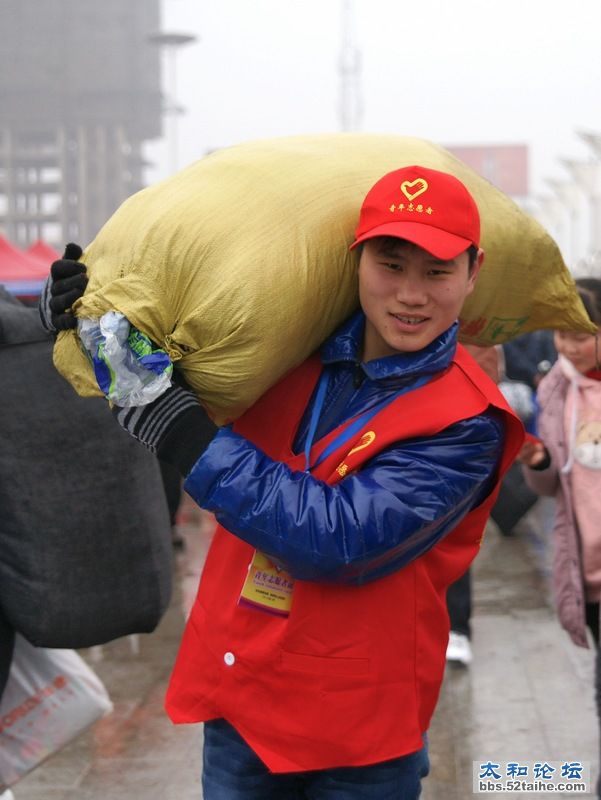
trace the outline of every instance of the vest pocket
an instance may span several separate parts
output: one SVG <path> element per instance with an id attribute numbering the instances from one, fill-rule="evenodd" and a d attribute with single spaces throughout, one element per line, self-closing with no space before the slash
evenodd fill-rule
<path id="1" fill-rule="evenodd" d="M 283 669 L 306 673 L 322 675 L 357 676 L 369 674 L 369 658 L 361 658 L 331 657 L 302 654 L 282 650 L 280 659 Z"/>

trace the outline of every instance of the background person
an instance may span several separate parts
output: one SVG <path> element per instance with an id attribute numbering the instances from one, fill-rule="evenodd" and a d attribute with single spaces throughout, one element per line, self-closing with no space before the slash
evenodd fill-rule
<path id="1" fill-rule="evenodd" d="M 523 382 L 535 390 L 544 376 L 548 373 L 557 358 L 557 353 L 554 343 L 554 337 L 552 331 L 546 330 L 539 330 L 524 334 L 502 345 L 505 377 L 510 380 Z"/>
<path id="2" fill-rule="evenodd" d="M 521 419 L 527 432 L 535 435 L 537 414 L 536 387 L 558 357 L 553 342 L 553 331 L 543 330 L 525 334 L 512 341 L 504 343 L 500 348 L 501 356 L 499 387 L 509 404 Z M 504 477 L 498 499 L 490 514 L 502 535 L 509 536 L 514 534 L 519 523 L 536 503 L 537 495 L 526 484 L 521 466 L 517 461 Z"/>
<path id="3" fill-rule="evenodd" d="M 590 631 L 596 647 L 596 695 L 597 711 L 601 718 L 601 652 L 599 648 L 599 604 L 601 597 L 601 533 L 598 526 L 601 513 L 601 366 L 599 362 L 599 333 L 601 329 L 601 281 L 594 278 L 581 278 L 575 282 L 590 319 L 599 327 L 597 334 L 557 331 L 553 339 L 559 358 L 549 373 L 540 383 L 537 394 L 539 407 L 538 430 L 540 441 L 526 441 L 518 458 L 525 466 L 524 472 L 527 483 L 537 494 L 553 496 L 556 502 L 554 537 L 553 586 L 559 620 L 576 645 L 588 647 L 586 631 Z M 601 782 L 596 790 L 601 798 Z"/>
<path id="4" fill-rule="evenodd" d="M 446 653 L 446 661 L 466 666 L 472 662 L 473 654 L 471 645 L 472 587 L 472 580 L 471 571 L 469 567 L 464 574 L 449 587 L 447 594 L 447 607 L 449 615 L 450 627 L 449 640 Z M 466 345 L 465 347 L 485 373 L 498 385 L 499 379 L 499 348 L 495 346 L 486 346 Z"/>

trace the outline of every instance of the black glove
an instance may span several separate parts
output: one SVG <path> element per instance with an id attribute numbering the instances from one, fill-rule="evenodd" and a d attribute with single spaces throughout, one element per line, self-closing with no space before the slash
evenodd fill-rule
<path id="1" fill-rule="evenodd" d="M 39 313 L 44 328 L 52 333 L 63 330 L 77 327 L 77 319 L 70 310 L 71 306 L 83 295 L 88 282 L 86 271 L 86 266 L 78 261 L 84 251 L 76 244 L 70 243 L 66 246 L 63 258 L 54 262 L 51 266 L 50 274 L 43 289 L 39 304 Z"/>
<path id="2" fill-rule="evenodd" d="M 175 466 L 185 478 L 210 443 L 218 429 L 208 416 L 191 390 L 174 384 L 158 398 L 144 406 L 125 408 L 113 406 L 112 413 L 122 427 L 161 460 Z"/>

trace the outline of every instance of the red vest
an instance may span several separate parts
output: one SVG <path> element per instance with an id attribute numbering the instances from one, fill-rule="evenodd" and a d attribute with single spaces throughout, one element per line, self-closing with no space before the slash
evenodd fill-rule
<path id="1" fill-rule="evenodd" d="M 166 709 L 174 722 L 196 722 L 222 717 L 228 720 L 274 773 L 376 763 L 418 750 L 422 745 L 422 735 L 428 728 L 443 677 L 449 624 L 446 606 L 446 588 L 464 572 L 477 553 L 486 521 L 499 487 L 434 548 L 394 574 L 359 587 L 296 581 L 290 617 L 278 617 L 237 603 L 254 549 L 219 526 L 210 549 L 194 607 L 188 622 L 167 695 Z M 367 429 L 359 432 L 355 441 L 344 444 L 313 471 L 315 477 L 333 485 L 388 445 L 404 439 L 434 435 L 455 422 L 482 413 L 492 404 L 506 416 L 506 439 L 500 476 L 507 470 L 521 445 L 524 430 L 494 385 L 461 347 L 449 369 L 426 385 L 398 397 L 369 421 Z M 239 420 L 235 427 L 273 458 L 302 471 L 305 457 L 292 454 L 293 439 L 322 367 L 315 357 L 288 375 Z M 313 446 L 311 464 L 338 432 L 339 428 Z"/>

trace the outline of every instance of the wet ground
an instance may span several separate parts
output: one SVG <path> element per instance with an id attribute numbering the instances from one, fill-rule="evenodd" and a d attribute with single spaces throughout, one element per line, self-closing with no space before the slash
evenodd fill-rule
<path id="1" fill-rule="evenodd" d="M 595 779 L 599 747 L 593 696 L 593 653 L 574 647 L 559 626 L 552 611 L 548 583 L 548 525 L 551 508 L 541 501 L 510 537 L 503 537 L 491 523 L 474 569 L 473 662 L 469 668 L 448 665 L 437 711 L 430 732 L 431 773 L 424 783 L 423 800 L 463 800 L 470 797 L 490 797 L 494 794 L 472 795 L 472 763 L 490 761 L 592 761 Z M 162 709 L 164 692 L 184 622 L 184 614 L 193 597 L 212 528 L 211 519 L 186 501 L 181 509 L 179 530 L 187 545 L 178 557 L 178 587 L 169 611 L 154 634 L 126 638 L 81 653 L 106 684 L 115 707 L 113 712 L 13 787 L 16 800 L 201 800 L 200 786 L 202 726 L 171 726 Z M 512 798 L 548 797 L 548 794 L 510 794 Z M 573 797 L 575 793 L 553 794 L 557 797 Z"/>

